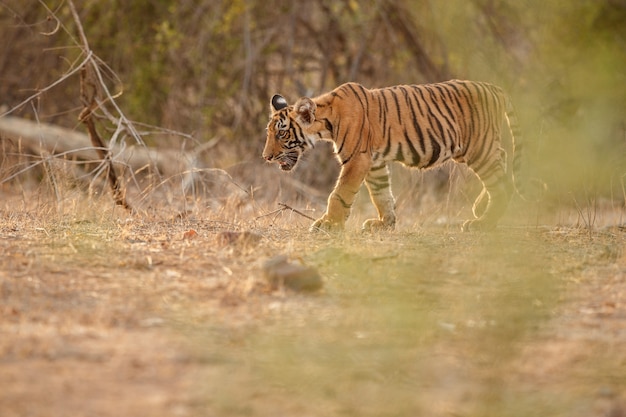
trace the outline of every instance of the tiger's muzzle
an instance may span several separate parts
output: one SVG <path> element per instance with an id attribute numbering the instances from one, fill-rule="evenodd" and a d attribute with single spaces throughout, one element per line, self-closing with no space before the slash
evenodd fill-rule
<path id="1" fill-rule="evenodd" d="M 283 153 L 277 156 L 269 155 L 265 155 L 264 157 L 266 161 L 272 163 L 272 162 L 277 163 L 282 171 L 291 171 L 295 167 L 297 163 L 300 155 L 296 152 L 290 152 L 288 153 Z"/>

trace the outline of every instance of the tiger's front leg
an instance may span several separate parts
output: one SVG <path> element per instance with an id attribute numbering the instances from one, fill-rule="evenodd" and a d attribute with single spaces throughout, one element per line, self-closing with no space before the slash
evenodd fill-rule
<path id="1" fill-rule="evenodd" d="M 383 162 L 373 166 L 368 173 L 365 180 L 371 199 L 378 212 L 378 219 L 369 219 L 364 222 L 361 230 L 369 232 L 384 230 L 393 230 L 396 222 L 395 205 L 395 200 L 392 194 L 389 173 L 389 169 L 387 164 Z"/>
<path id="2" fill-rule="evenodd" d="M 343 230 L 345 223 L 349 216 L 354 199 L 371 165 L 368 155 L 360 156 L 360 155 L 342 167 L 337 184 L 329 196 L 326 213 L 312 224 L 310 231 L 316 231 L 321 230 L 332 231 Z"/>

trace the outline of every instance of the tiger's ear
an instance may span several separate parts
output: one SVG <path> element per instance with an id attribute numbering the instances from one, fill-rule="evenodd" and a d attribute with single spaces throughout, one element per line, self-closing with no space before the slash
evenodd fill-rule
<path id="1" fill-rule="evenodd" d="M 303 97 L 298 100 L 294 106 L 297 117 L 298 122 L 302 125 L 306 127 L 313 123 L 315 119 L 316 104 L 311 99 L 307 97 Z"/>
<path id="2" fill-rule="evenodd" d="M 288 104 L 285 98 L 280 95 L 276 94 L 272 98 L 270 102 L 270 106 L 272 113 L 274 113 L 288 106 Z"/>

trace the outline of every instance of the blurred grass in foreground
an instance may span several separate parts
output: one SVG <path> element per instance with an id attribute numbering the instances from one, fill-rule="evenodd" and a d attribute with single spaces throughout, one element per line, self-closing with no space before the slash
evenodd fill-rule
<path id="1" fill-rule="evenodd" d="M 553 251 L 547 250 L 548 243 L 538 235 L 504 231 L 491 235 L 434 234 L 397 236 L 389 235 L 379 240 L 329 241 L 309 250 L 306 261 L 317 265 L 328 279 L 324 295 L 296 299 L 297 310 L 277 302 L 275 319 L 258 327 L 237 331 L 219 326 L 190 335 L 199 356 L 210 364 L 208 373 L 197 380 L 205 403 L 197 407 L 214 409 L 217 415 L 354 415 L 365 416 L 438 415 L 515 416 L 542 415 L 567 415 L 569 398 L 562 404 L 553 398 L 542 398 L 518 390 L 510 377 L 512 364 L 524 344 L 549 317 L 559 298 L 560 282 L 555 276 Z"/>

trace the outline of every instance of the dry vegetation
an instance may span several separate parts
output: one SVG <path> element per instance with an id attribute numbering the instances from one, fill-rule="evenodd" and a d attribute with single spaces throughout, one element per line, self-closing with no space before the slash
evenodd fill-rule
<path id="1" fill-rule="evenodd" d="M 0 65 L 0 416 L 17 416 L 481 416 L 626 417 L 626 281 L 624 80 L 625 8 L 621 1 L 574 2 L 557 6 L 535 0 L 422 2 L 416 1 L 311 1 L 304 4 L 263 1 L 86 2 L 77 10 L 73 2 L 0 1 L 0 36 L 8 40 Z M 319 146 L 291 176 L 261 162 L 260 153 L 268 99 L 277 89 L 293 98 L 307 90 L 320 92 L 348 79 L 376 85 L 437 80 L 449 76 L 496 81 L 513 93 L 527 138 L 535 172 L 550 188 L 540 201 L 514 200 L 498 231 L 488 234 L 459 232 L 479 188 L 471 174 L 458 165 L 422 174 L 394 166 L 393 180 L 400 220 L 396 231 L 370 235 L 357 233 L 358 225 L 374 213 L 365 193 L 359 195 L 344 235 L 308 234 L 309 218 L 320 216 L 337 171 L 328 146 Z M 278 254 L 319 271 L 325 286 L 313 293 L 273 287 L 264 276 L 263 265 Z"/>
<path id="2" fill-rule="evenodd" d="M 214 416 L 243 415 L 429 415 L 524 416 L 533 414 L 557 416 L 619 416 L 626 412 L 626 302 L 625 232 L 620 228 L 506 227 L 492 234 L 463 234 L 450 225 L 402 226 L 396 232 L 370 236 L 350 231 L 341 236 L 310 236 L 306 231 L 308 220 L 284 211 L 260 218 L 254 214 L 236 221 L 211 211 L 190 211 L 183 218 L 155 212 L 129 215 L 106 198 L 90 199 L 67 195 L 63 212 L 37 202 L 37 197 L 3 193 L 0 224 L 1 340 L 0 407 L 3 416 L 86 415 Z M 325 287 L 314 295 L 271 289 L 261 272 L 264 261 L 280 253 L 319 269 Z M 222 238 L 222 231 L 254 231 L 261 240 L 234 242 Z"/>

